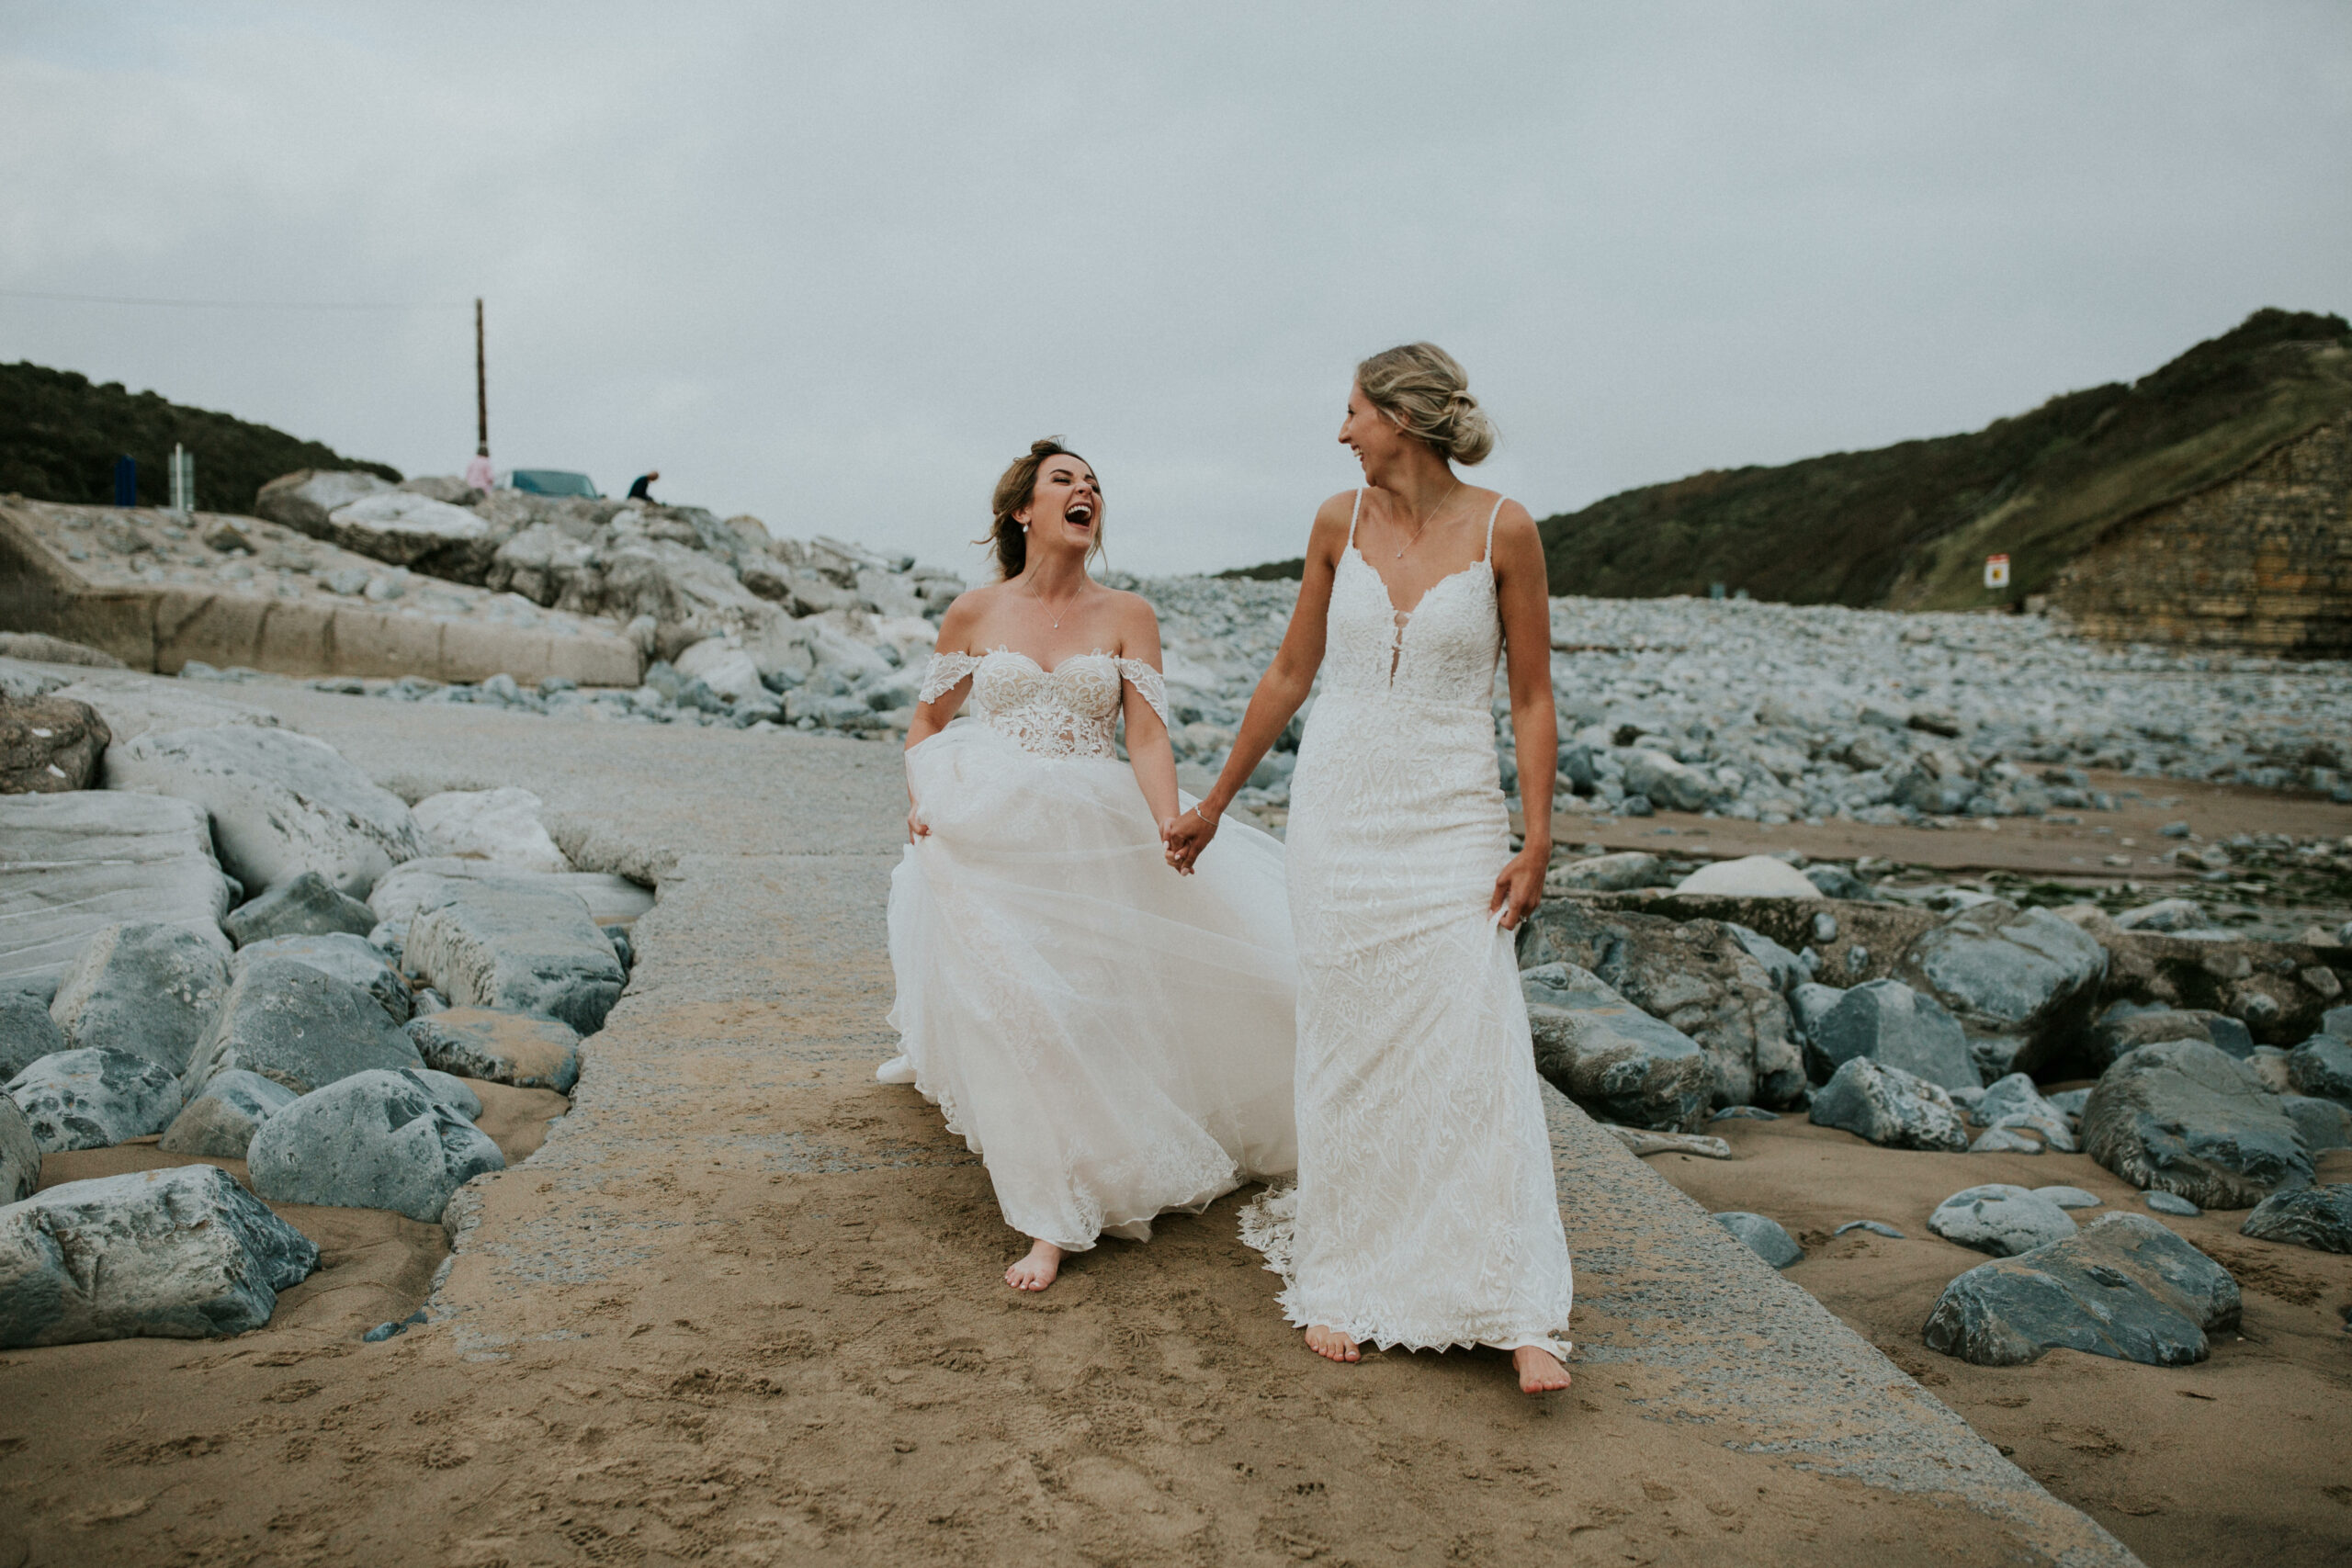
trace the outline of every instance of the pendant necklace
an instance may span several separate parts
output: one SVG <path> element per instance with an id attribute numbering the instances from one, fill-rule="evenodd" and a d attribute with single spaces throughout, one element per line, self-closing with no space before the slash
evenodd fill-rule
<path id="1" fill-rule="evenodd" d="M 1082 592 L 1082 583 L 1080 589 L 1073 592 L 1068 600 L 1066 600 L 1059 614 L 1051 614 L 1050 604 L 1042 593 L 1033 589 L 1033 595 L 1042 606 L 1048 606 L 1048 613 L 1052 615 L 1051 626 L 1057 631 L 1062 619 Z"/>
<path id="2" fill-rule="evenodd" d="M 1396 550 L 1395 558 L 1400 559 L 1407 550 L 1419 543 L 1429 525 L 1451 500 L 1453 495 L 1462 488 L 1462 482 L 1457 478 L 1452 488 L 1408 541 Z"/>

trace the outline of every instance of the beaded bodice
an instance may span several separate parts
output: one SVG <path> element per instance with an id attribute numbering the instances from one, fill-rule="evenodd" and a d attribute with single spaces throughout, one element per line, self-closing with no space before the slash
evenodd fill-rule
<path id="1" fill-rule="evenodd" d="M 1000 647 L 979 655 L 941 651 L 933 654 L 917 700 L 927 705 L 969 676 L 972 680 L 971 711 L 983 723 L 1036 755 L 1058 759 L 1115 759 L 1114 732 L 1120 710 L 1122 681 L 1132 685 L 1165 723 L 1169 715 L 1163 674 L 1148 663 L 1098 650 L 1067 658 L 1049 671 L 1028 655 Z"/>

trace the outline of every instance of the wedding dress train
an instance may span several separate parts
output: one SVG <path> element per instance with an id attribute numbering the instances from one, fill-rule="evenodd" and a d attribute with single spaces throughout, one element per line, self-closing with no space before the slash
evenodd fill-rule
<path id="1" fill-rule="evenodd" d="M 1142 1240 L 1155 1214 L 1200 1209 L 1244 1181 L 1289 1172 L 1295 1163 L 1293 1097 L 1295 971 L 1279 842 L 1234 822 L 1186 878 L 1166 866 L 1156 821 L 1112 738 L 1127 682 L 1166 718 L 1160 671 L 1100 651 L 1069 659 L 1049 671 L 1024 655 L 999 649 L 985 655 L 935 654 L 920 697 L 929 703 L 971 674 L 970 714 L 907 752 L 910 784 L 930 832 L 908 846 L 891 879 L 888 929 L 898 998 L 889 1016 L 906 1053 L 883 1076 L 912 1081 L 985 1163 L 1007 1224 L 1070 1252 L 1091 1248 L 1099 1233 Z"/>
<path id="2" fill-rule="evenodd" d="M 1285 1280 L 1280 1300 L 1292 1324 L 1330 1326 L 1379 1348 L 1536 1347 L 1564 1354 L 1573 1283 L 1512 939 L 1487 909 L 1496 877 L 1512 855 L 1489 708 L 1501 634 L 1491 564 L 1492 514 L 1485 559 L 1432 585 L 1411 611 L 1396 610 L 1384 581 L 1350 540 L 1332 586 L 1320 693 L 1306 728 L 1292 784 L 1285 855 L 1299 968 L 1297 1059 L 1298 1174 L 1296 1187 L 1263 1195 L 1243 1213 L 1243 1235 Z"/>

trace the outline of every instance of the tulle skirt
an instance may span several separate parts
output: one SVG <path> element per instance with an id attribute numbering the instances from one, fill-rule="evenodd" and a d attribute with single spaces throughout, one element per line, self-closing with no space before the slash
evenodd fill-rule
<path id="1" fill-rule="evenodd" d="M 983 724 L 959 723 L 909 751 L 908 773 L 931 833 L 908 847 L 892 876 L 888 925 L 898 996 L 891 1014 L 914 1083 L 985 1164 L 1008 1225 L 1071 1251 L 1090 1249 L 1101 1233 L 1143 1240 L 1158 1213 L 1198 1210 L 1244 1182 L 1290 1172 L 1295 1166 L 1294 1104 L 1295 962 L 1280 843 L 1238 822 L 1227 822 L 1189 878 L 1166 867 L 1155 822 L 1125 761 L 1038 758 Z"/>

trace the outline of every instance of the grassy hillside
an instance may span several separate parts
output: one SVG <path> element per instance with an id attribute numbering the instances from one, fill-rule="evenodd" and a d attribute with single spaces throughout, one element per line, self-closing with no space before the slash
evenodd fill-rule
<path id="1" fill-rule="evenodd" d="M 1612 495 L 1580 511 L 1541 520 L 1553 593 L 1618 597 L 1706 593 L 1716 581 L 1766 600 L 1927 609 L 1983 606 L 1982 558 L 1999 551 L 2012 557 L 2011 598 L 2040 591 L 2111 524 L 2226 476 L 2271 446 L 2352 407 L 2352 329 L 2341 316 L 2265 310 L 2139 380 L 2070 393 L 1980 431 L 1765 468 L 1714 471 Z M 1223 572 L 1227 577 L 1297 578 L 1304 563 L 1295 559 Z"/>
<path id="2" fill-rule="evenodd" d="M 152 391 L 130 394 L 120 383 L 94 384 L 80 374 L 21 363 L 0 366 L 0 492 L 65 502 L 111 503 L 115 458 L 127 453 L 138 462 L 138 495 L 141 505 L 163 506 L 169 501 L 168 458 L 175 442 L 194 452 L 197 501 L 207 510 L 249 512 L 263 483 L 302 468 L 364 469 L 397 481 L 401 473 L 386 465 L 346 458 L 322 445 L 221 413 L 178 406 Z"/>
<path id="3" fill-rule="evenodd" d="M 2225 476 L 2263 451 L 2352 406 L 2352 331 L 2342 317 L 2264 310 L 2136 382 L 2073 392 L 1976 432 L 1770 467 L 1711 472 L 1622 493 L 1541 523 L 1554 592 L 1620 597 L 1705 592 L 1714 581 L 1773 601 L 1941 609 L 1983 605 L 1982 557 L 1999 551 L 2012 556 L 2012 596 L 2039 591 L 2110 524 Z"/>

